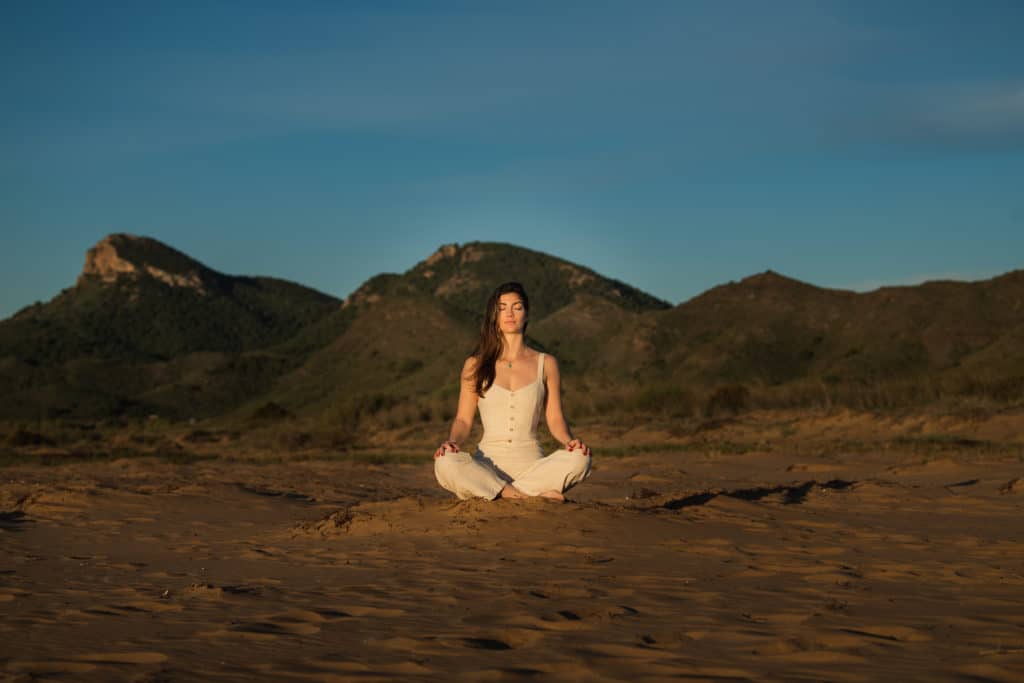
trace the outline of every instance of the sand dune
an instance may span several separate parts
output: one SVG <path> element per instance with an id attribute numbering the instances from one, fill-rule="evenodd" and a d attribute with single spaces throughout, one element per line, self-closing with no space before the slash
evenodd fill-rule
<path id="1" fill-rule="evenodd" d="M 569 495 L 573 501 L 454 501 L 433 484 L 431 463 L 378 465 L 325 461 L 259 465 L 210 461 L 181 466 L 136 459 L 53 468 L 7 467 L 0 485 L 0 676 L 5 680 L 295 680 L 318 681 L 432 680 L 499 681 L 828 680 L 1018 681 L 1024 679 L 1024 469 L 1020 456 L 968 452 L 922 457 L 920 451 L 807 455 L 779 447 L 740 455 L 668 453 L 596 460 L 593 479 Z"/>

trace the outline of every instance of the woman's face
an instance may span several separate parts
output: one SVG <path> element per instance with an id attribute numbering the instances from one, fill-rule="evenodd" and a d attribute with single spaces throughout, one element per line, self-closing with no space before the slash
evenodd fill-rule
<path id="1" fill-rule="evenodd" d="M 498 327 L 500 332 L 507 333 L 522 333 L 526 322 L 527 314 L 520 295 L 514 292 L 501 294 L 498 305 Z"/>

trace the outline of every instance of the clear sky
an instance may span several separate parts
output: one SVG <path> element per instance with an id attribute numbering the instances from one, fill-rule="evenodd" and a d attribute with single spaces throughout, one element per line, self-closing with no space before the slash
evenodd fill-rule
<path id="1" fill-rule="evenodd" d="M 73 284 L 87 248 L 112 231 L 153 236 L 224 272 L 288 278 L 343 298 L 375 273 L 404 271 L 445 243 L 479 240 L 509 242 L 561 256 L 677 303 L 718 284 L 769 269 L 822 286 L 862 289 L 940 278 L 980 279 L 1024 267 L 1024 3 L 1014 0 L 914 1 L 527 1 L 501 2 L 193 0 L 126 2 L 6 2 L 0 18 L 0 318 Z"/>

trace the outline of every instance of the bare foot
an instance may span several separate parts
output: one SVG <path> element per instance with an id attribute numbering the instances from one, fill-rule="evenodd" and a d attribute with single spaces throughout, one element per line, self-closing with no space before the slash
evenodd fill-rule
<path id="1" fill-rule="evenodd" d="M 498 498 L 519 499 L 528 498 L 529 496 L 510 484 L 506 484 L 500 492 Z"/>
<path id="2" fill-rule="evenodd" d="M 554 490 L 542 492 L 538 496 L 559 501 L 565 501 L 565 497 L 561 492 Z"/>

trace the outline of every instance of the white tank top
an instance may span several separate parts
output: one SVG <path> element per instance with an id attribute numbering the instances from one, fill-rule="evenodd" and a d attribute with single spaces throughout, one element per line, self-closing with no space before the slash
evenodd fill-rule
<path id="1" fill-rule="evenodd" d="M 535 435 L 543 409 L 546 390 L 544 379 L 544 353 L 538 353 L 537 376 L 532 383 L 512 391 L 497 384 L 492 384 L 478 401 L 478 407 L 484 430 L 477 454 L 491 460 L 496 466 L 514 478 L 525 468 L 544 455 Z"/>

